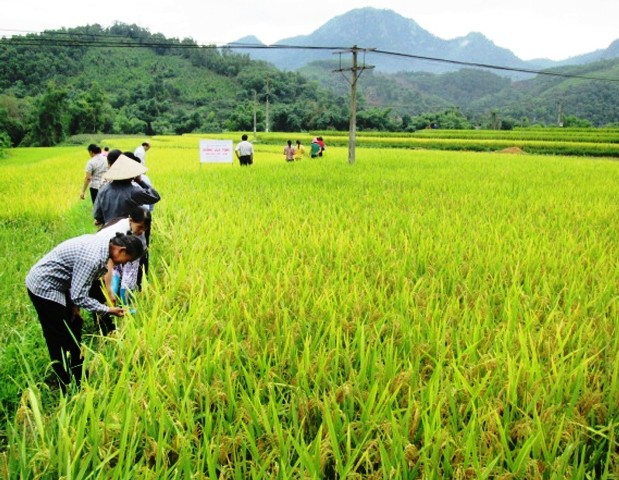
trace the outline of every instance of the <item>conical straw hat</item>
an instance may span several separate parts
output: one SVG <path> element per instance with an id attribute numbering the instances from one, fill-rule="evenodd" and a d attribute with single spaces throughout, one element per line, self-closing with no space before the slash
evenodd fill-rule
<path id="1" fill-rule="evenodd" d="M 145 173 L 148 169 L 140 163 L 126 156 L 121 154 L 104 175 L 104 178 L 108 180 L 121 180 L 132 179 Z"/>

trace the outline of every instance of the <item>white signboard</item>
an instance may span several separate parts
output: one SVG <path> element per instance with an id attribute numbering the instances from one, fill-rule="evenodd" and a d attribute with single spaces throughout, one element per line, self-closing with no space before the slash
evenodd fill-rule
<path id="1" fill-rule="evenodd" d="M 233 163 L 233 140 L 200 140 L 200 163 Z"/>

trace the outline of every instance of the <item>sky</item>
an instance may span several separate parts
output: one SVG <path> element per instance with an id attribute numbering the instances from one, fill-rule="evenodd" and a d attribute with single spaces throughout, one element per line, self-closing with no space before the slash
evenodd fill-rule
<path id="1" fill-rule="evenodd" d="M 311 0 L 177 0 L 173 1 L 111 0 L 94 2 L 85 0 L 0 0 L 0 36 L 8 36 L 53 29 L 99 24 L 106 28 L 117 22 L 137 25 L 154 33 L 162 33 L 165 37 L 191 38 L 200 44 L 222 45 L 253 34 L 266 44 L 299 35 L 308 35 L 333 18 L 356 8 L 369 7 L 392 10 L 404 17 L 413 20 L 422 28 L 440 38 L 448 40 L 474 32 L 480 32 L 499 47 L 507 48 L 523 60 L 542 58 L 558 60 L 606 48 L 619 37 L 619 0 L 590 0 L 583 2 L 562 0 L 366 0 Z M 369 49 L 373 45 L 358 45 Z"/>

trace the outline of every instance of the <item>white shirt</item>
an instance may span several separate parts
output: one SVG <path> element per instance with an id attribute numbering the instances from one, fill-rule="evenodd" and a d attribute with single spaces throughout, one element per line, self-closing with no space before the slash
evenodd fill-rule
<path id="1" fill-rule="evenodd" d="M 131 231 L 130 225 L 129 218 L 124 218 L 109 226 L 105 227 L 98 231 L 95 235 L 101 237 L 105 237 L 109 240 L 113 239 L 116 235 L 117 231 L 126 235 Z"/>
<path id="2" fill-rule="evenodd" d="M 253 146 L 250 142 L 246 141 L 240 141 L 242 142 L 238 143 L 235 150 L 239 153 L 240 156 L 248 156 L 253 154 Z"/>
<path id="3" fill-rule="evenodd" d="M 98 231 L 95 235 L 101 237 L 105 237 L 111 240 L 115 237 L 117 233 L 123 233 L 124 235 L 128 235 L 132 234 L 131 229 L 129 218 L 122 218 L 115 223 L 107 226 Z M 138 236 L 142 242 L 143 246 L 146 247 L 146 239 L 144 233 Z"/>
<path id="4" fill-rule="evenodd" d="M 135 149 L 134 154 L 134 155 L 140 159 L 141 164 L 145 165 L 146 163 L 146 152 L 145 148 L 141 145 Z"/>

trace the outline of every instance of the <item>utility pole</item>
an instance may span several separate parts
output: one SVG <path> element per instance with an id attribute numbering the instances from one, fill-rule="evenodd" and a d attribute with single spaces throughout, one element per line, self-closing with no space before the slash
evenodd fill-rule
<path id="1" fill-rule="evenodd" d="M 253 135 L 254 141 L 256 140 L 257 126 L 257 93 L 254 89 L 253 113 Z"/>
<path id="2" fill-rule="evenodd" d="M 558 125 L 559 127 L 563 127 L 564 124 L 563 119 L 563 98 L 560 98 L 558 102 Z"/>
<path id="3" fill-rule="evenodd" d="M 269 87 L 269 78 L 267 74 L 266 81 L 266 101 L 265 122 L 265 132 L 269 133 L 269 94 L 270 96 Z"/>
<path id="4" fill-rule="evenodd" d="M 363 70 L 375 68 L 373 66 L 365 64 L 365 53 L 369 50 L 374 50 L 372 49 L 363 49 L 359 48 L 355 45 L 349 50 L 341 52 L 335 52 L 340 54 L 340 68 L 335 72 L 340 72 L 351 71 L 351 78 L 350 80 L 343 74 L 346 79 L 351 86 L 351 101 L 349 123 L 349 136 L 348 159 L 348 163 L 352 165 L 355 161 L 356 129 L 356 114 L 357 106 L 356 102 L 357 82 Z M 341 68 L 341 53 L 352 53 L 352 68 Z M 358 54 L 361 50 L 364 54 L 364 58 L 363 65 L 359 66 L 358 63 Z"/>

